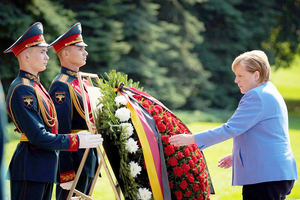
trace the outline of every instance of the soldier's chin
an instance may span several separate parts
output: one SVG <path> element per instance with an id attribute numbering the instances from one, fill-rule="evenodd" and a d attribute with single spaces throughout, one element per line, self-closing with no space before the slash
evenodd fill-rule
<path id="1" fill-rule="evenodd" d="M 45 65 L 40 68 L 40 72 L 47 70 L 46 69 L 46 65 Z"/>

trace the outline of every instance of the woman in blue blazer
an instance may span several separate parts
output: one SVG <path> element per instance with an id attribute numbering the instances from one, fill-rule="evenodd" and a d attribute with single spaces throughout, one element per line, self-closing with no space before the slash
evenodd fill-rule
<path id="1" fill-rule="evenodd" d="M 212 145 L 219 143 L 228 139 L 233 138 L 233 149 L 232 154 L 227 156 L 220 160 L 219 166 L 226 168 L 232 166 L 232 185 L 243 185 L 243 200 L 282 200 L 289 194 L 297 177 L 297 172 L 296 163 L 291 148 L 288 129 L 288 115 L 286 105 L 282 97 L 274 85 L 269 81 L 270 71 L 270 66 L 266 55 L 263 51 L 255 50 L 241 54 L 235 59 L 232 65 L 232 69 L 236 77 L 235 82 L 238 86 L 243 96 L 239 103 L 238 107 L 232 117 L 224 124 L 220 127 L 191 135 L 177 135 L 170 138 L 170 143 L 176 146 L 181 146 L 196 143 L 198 147 L 202 150 Z"/>

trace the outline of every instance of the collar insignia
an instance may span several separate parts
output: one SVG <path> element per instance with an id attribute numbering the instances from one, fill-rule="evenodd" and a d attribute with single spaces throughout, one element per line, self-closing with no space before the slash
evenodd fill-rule
<path id="1" fill-rule="evenodd" d="M 26 73 L 25 76 L 29 79 L 33 80 L 37 82 L 39 82 L 39 80 L 36 76 Z"/>
<path id="2" fill-rule="evenodd" d="M 67 70 L 66 73 L 77 78 L 77 72 L 72 72 L 74 71 Z"/>

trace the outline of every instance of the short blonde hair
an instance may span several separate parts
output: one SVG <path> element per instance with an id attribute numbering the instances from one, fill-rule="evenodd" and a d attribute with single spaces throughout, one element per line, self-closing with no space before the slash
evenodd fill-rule
<path id="1" fill-rule="evenodd" d="M 263 83 L 269 81 L 270 75 L 270 71 L 271 71 L 269 62 L 267 56 L 263 51 L 259 50 L 253 50 L 244 53 L 235 58 L 235 59 L 232 64 L 232 70 L 234 71 L 237 66 L 240 65 L 246 68 L 246 70 L 253 73 L 256 71 L 258 71 L 260 75 L 259 80 L 260 83 Z"/>

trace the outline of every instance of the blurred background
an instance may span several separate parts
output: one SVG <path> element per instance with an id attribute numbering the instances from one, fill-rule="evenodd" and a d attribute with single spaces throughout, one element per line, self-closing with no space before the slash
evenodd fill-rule
<path id="1" fill-rule="evenodd" d="M 84 1 L 76 0 L 0 0 L 0 48 L 2 52 L 16 41 L 30 25 L 37 21 L 43 22 L 44 28 L 44 37 L 49 44 L 66 31 L 77 22 L 81 22 L 84 40 L 88 45 L 87 50 L 89 54 L 86 65 L 81 70 L 87 72 L 96 73 L 100 76 L 112 69 L 125 73 L 135 81 L 139 81 L 144 90 L 160 100 L 173 111 L 195 132 L 220 125 L 230 117 L 236 107 L 241 95 L 238 88 L 234 83 L 234 75 L 231 70 L 231 64 L 234 58 L 245 51 L 256 49 L 264 50 L 268 56 L 272 67 L 271 81 L 275 84 L 285 99 L 289 110 L 291 143 L 296 158 L 299 166 L 300 154 L 300 39 L 300 0 L 270 0 L 266 1 L 256 0 L 139 0 L 88 0 Z M 231 182 L 231 170 L 217 169 L 217 159 L 231 152 L 232 145 L 230 140 L 204 151 L 217 194 L 211 199 L 241 199 L 240 188 L 230 186 Z M 13 79 L 17 76 L 18 68 L 17 61 L 12 53 L 8 54 L 0 53 L 0 76 L 5 93 Z M 48 89 L 52 80 L 60 70 L 59 62 L 52 48 L 48 52 L 50 59 L 46 71 L 40 74 L 42 83 Z M 14 127 L 10 123 L 6 151 L 8 164 L 18 141 L 18 135 L 13 132 Z M 289 199 L 300 199 L 300 186 L 297 181 L 294 190 Z M 98 197 L 112 194 L 99 186 Z M 107 184 L 100 180 L 100 185 L 107 189 Z"/>

